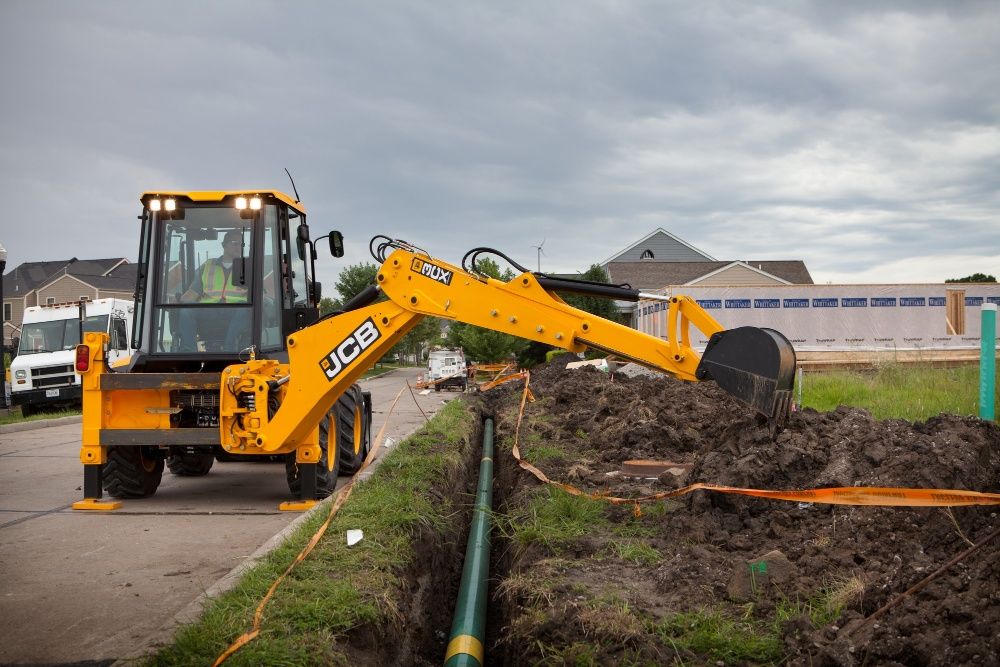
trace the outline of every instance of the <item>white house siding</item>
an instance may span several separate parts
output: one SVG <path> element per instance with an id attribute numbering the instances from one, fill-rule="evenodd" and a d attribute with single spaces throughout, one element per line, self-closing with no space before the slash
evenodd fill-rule
<path id="1" fill-rule="evenodd" d="M 762 274 L 744 266 L 736 265 L 698 280 L 692 285 L 704 286 L 762 285 L 779 284 L 785 284 L 780 281 Z"/>
<path id="2" fill-rule="evenodd" d="M 658 292 L 670 295 L 686 295 L 692 297 L 726 329 L 744 326 L 768 327 L 778 330 L 791 340 L 795 348 L 802 351 L 847 350 L 916 350 L 980 348 L 981 305 L 985 303 L 1000 304 L 1000 284 L 901 284 L 897 285 L 795 285 L 710 287 L 698 285 L 671 287 Z M 666 307 L 659 302 L 643 300 L 636 306 L 636 329 L 663 338 L 666 333 Z M 965 332 L 956 334 L 948 333 L 945 300 L 948 289 L 963 289 L 965 293 Z M 690 337 L 695 348 L 704 348 L 707 338 L 693 330 Z"/>

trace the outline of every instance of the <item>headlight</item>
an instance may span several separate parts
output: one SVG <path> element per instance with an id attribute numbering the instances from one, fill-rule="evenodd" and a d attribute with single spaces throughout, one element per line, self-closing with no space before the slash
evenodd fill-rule
<path id="1" fill-rule="evenodd" d="M 243 210 L 247 208 L 247 201 L 246 197 L 241 196 L 236 198 L 235 205 L 238 210 Z"/>
<path id="2" fill-rule="evenodd" d="M 149 207 L 151 211 L 157 212 L 161 210 L 161 201 L 158 199 L 153 199 L 149 201 Z"/>
<path id="3" fill-rule="evenodd" d="M 261 210 L 262 200 L 258 197 L 252 197 L 249 202 L 251 210 Z"/>
<path id="4" fill-rule="evenodd" d="M 166 211 L 170 212 L 176 210 L 176 203 L 174 199 L 166 199 L 164 202 L 164 207 Z"/>
<path id="5" fill-rule="evenodd" d="M 26 377 L 26 371 L 24 370 L 19 370 L 15 371 L 15 378 L 18 379 L 25 379 Z"/>

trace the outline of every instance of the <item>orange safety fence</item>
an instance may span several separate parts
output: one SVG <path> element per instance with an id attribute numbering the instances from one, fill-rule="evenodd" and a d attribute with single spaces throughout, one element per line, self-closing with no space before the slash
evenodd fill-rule
<path id="1" fill-rule="evenodd" d="M 406 387 L 403 387 L 396 395 L 386 415 L 385 420 L 368 455 L 357 472 L 337 493 L 326 519 L 302 550 L 288 567 L 273 583 L 255 610 L 252 629 L 238 637 L 216 660 L 211 667 L 218 667 L 237 651 L 259 635 L 265 607 L 269 603 L 277 589 L 296 565 L 303 561 L 318 543 L 325 533 L 335 515 L 351 495 L 356 481 L 377 455 L 382 443 L 385 430 L 391 415 Z"/>
<path id="2" fill-rule="evenodd" d="M 637 497 L 619 497 L 600 492 L 587 493 L 570 484 L 552 480 L 539 469 L 521 458 L 519 447 L 521 427 L 526 403 L 531 393 L 529 387 L 531 373 L 524 371 L 525 383 L 516 424 L 512 452 L 520 467 L 529 472 L 542 482 L 558 487 L 571 494 L 604 500 L 614 504 L 634 504 L 638 515 L 640 503 L 679 497 L 697 490 L 701 490 L 787 501 L 830 504 L 881 506 L 938 507 L 981 505 L 1000 505 L 1000 493 L 990 493 L 950 489 L 929 489 L 886 487 L 845 487 L 791 490 L 767 490 L 733 487 L 702 483 L 695 483 L 679 489 Z"/>

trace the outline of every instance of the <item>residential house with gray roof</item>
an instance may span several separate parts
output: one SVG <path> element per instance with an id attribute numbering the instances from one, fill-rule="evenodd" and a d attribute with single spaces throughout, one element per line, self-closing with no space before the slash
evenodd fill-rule
<path id="1" fill-rule="evenodd" d="M 22 263 L 3 276 L 3 346 L 10 346 L 12 339 L 19 337 L 25 309 L 30 306 L 45 305 L 113 297 L 128 299 L 133 298 L 137 274 L 137 265 L 129 263 L 126 258 L 114 258 L 83 260 L 74 257 L 68 260 Z"/>
<path id="2" fill-rule="evenodd" d="M 813 280 L 803 260 L 733 260 L 721 261 L 661 228 L 657 229 L 601 262 L 612 283 L 618 284 L 627 283 L 634 288 L 646 291 L 656 290 L 669 286 L 690 286 L 798 284 L 813 284 Z M 616 302 L 624 320 L 634 322 L 634 303 Z"/>

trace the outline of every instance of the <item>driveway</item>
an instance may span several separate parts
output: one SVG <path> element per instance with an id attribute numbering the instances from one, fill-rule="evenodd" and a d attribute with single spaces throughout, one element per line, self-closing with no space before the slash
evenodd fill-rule
<path id="1" fill-rule="evenodd" d="M 180 478 L 166 473 L 154 498 L 126 501 L 121 509 L 110 513 L 73 512 L 69 506 L 81 497 L 82 468 L 79 462 L 80 424 L 70 424 L 0 435 L 0 619 L 0 663 L 57 663 L 105 660 L 135 655 L 163 636 L 177 614 L 301 514 L 278 512 L 277 505 L 288 497 L 283 463 L 217 463 L 205 478 Z M 405 384 L 413 384 L 421 369 L 406 369 L 361 382 L 373 394 L 374 434 L 385 424 L 386 413 L 400 389 L 404 389 L 384 433 L 397 442 L 418 428 L 425 420 Z M 422 396 L 413 391 L 424 413 L 431 415 L 456 394 L 445 393 Z"/>

